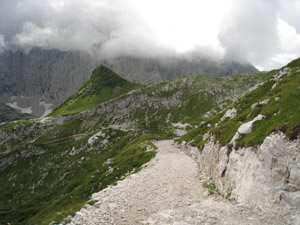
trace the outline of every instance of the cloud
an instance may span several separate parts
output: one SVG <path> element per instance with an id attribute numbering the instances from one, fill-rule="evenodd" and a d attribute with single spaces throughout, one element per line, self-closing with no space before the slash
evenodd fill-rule
<path id="1" fill-rule="evenodd" d="M 44 0 L 43 2 L 35 0 L 13 0 L 9 3 L 4 2 L 2 8 L 7 8 L 0 16 L 0 20 L 10 20 L 10 24 L 0 26 L 0 34 L 3 30 L 7 44 L 29 49 L 34 46 L 45 48 L 73 49 L 84 50 L 93 53 L 97 53 L 111 57 L 120 54 L 144 56 L 153 56 L 171 54 L 178 52 L 190 51 L 194 49 L 206 49 L 206 55 L 219 55 L 224 50 L 220 45 L 217 37 L 218 29 L 217 25 L 222 16 L 221 7 L 216 11 L 216 15 L 212 15 L 208 12 L 215 8 L 216 2 L 225 6 L 220 0 L 214 0 L 210 3 L 200 0 L 189 0 L 185 2 L 178 0 L 167 0 L 163 2 L 156 0 L 151 1 L 121 0 Z M 210 23 L 204 20 L 209 17 Z"/>
<path id="2" fill-rule="evenodd" d="M 300 34 L 298 34 L 296 28 L 291 25 L 287 22 L 280 18 L 278 18 L 278 24 L 277 29 L 279 41 L 279 45 L 277 46 L 277 50 L 276 54 L 274 54 L 269 62 L 268 68 L 278 68 L 286 64 L 292 60 L 300 56 Z"/>
<path id="3" fill-rule="evenodd" d="M 281 67 L 287 63 L 288 61 L 300 56 L 299 35 L 296 27 L 300 27 L 300 1 L 294 0 L 289 1 L 279 0 L 259 0 L 255 1 L 243 0 L 235 0 L 234 6 L 224 19 L 222 23 L 219 35 L 219 39 L 221 43 L 225 48 L 227 57 L 240 61 L 250 62 L 262 70 L 268 70 Z"/>
<path id="4" fill-rule="evenodd" d="M 279 17 L 285 21 L 296 29 L 297 33 L 300 33 L 300 10 L 300 0 L 290 0 L 288 1 L 284 0 L 280 0 L 280 6 L 279 13 Z"/>
<path id="5" fill-rule="evenodd" d="M 279 18 L 278 21 L 278 33 L 280 41 L 280 47 L 282 50 L 283 51 L 287 53 L 299 53 L 300 45 L 300 34 L 298 34 L 296 28 L 292 26 L 285 21 Z"/>
<path id="6" fill-rule="evenodd" d="M 276 10 L 273 4 L 266 0 L 250 1 L 242 0 L 238 0 L 232 10 L 225 18 L 221 26 L 221 30 L 219 34 L 219 39 L 222 45 L 226 48 L 228 56 L 236 60 L 242 60 L 249 61 L 256 64 L 263 60 L 271 57 L 274 53 L 274 46 L 277 46 L 279 42 L 277 35 L 277 15 Z"/>
<path id="7" fill-rule="evenodd" d="M 121 53 L 123 49 L 129 48 L 126 45 L 137 43 L 136 40 L 139 33 L 144 33 L 131 15 L 130 9 L 125 4 L 118 0 L 103 1 L 63 0 L 58 0 L 54 1 L 44 1 L 48 11 L 44 11 L 44 16 L 27 20 L 26 13 L 21 13 L 20 17 L 24 17 L 22 24 L 18 24 L 19 30 L 10 39 L 12 44 L 19 45 L 26 48 L 37 46 L 44 48 L 75 49 L 83 50 L 91 52 L 100 47 L 107 45 L 113 48 L 118 48 Z M 37 9 L 42 10 L 38 5 L 32 4 L 30 9 L 34 14 Z"/>
<path id="8" fill-rule="evenodd" d="M 186 54 L 193 55 L 192 51 L 204 57 L 222 59 L 223 56 L 243 62 L 249 62 L 264 70 L 282 66 L 288 58 L 300 55 L 299 41 L 300 19 L 300 0 L 226 0 L 213 0 L 209 1 L 203 0 L 154 0 L 150 1 L 142 0 L 42 0 L 1 0 L 0 19 L 1 49 L 5 48 L 18 47 L 29 49 L 35 46 L 43 48 L 56 48 L 64 50 L 81 50 L 102 56 L 109 57 L 120 55 L 126 55 L 142 57 L 155 57 L 163 55 Z"/>

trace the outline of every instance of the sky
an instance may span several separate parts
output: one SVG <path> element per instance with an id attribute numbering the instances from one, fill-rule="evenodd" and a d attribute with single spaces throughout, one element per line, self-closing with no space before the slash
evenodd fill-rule
<path id="1" fill-rule="evenodd" d="M 293 59 L 300 56 L 300 0 L 161 0 L 8 0 L 0 0 L 0 51 L 14 47 L 29 49 L 36 46 L 43 48 L 57 48 L 63 50 L 80 50 L 87 51 L 92 54 L 98 54 L 113 57 L 119 55 L 127 55 L 141 57 L 154 57 L 166 55 L 178 55 L 196 52 L 204 56 L 219 59 L 230 59 L 238 61 L 251 63 L 261 70 L 269 70 L 281 67 Z"/>

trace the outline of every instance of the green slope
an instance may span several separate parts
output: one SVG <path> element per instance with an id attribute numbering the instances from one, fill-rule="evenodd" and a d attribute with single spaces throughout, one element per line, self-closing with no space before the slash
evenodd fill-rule
<path id="1" fill-rule="evenodd" d="M 78 113 L 83 111 L 94 107 L 102 103 L 107 101 L 118 97 L 132 90 L 137 88 L 142 87 L 142 85 L 129 82 L 121 77 L 113 71 L 102 65 L 96 68 L 92 73 L 90 80 L 83 85 L 78 92 L 73 95 L 65 102 L 50 114 L 49 116 L 65 115 L 70 114 Z"/>
<path id="2" fill-rule="evenodd" d="M 250 121 L 260 114 L 264 116 L 262 120 L 255 122 L 252 128 L 252 132 L 250 134 L 244 135 L 237 141 L 235 148 L 254 146 L 262 143 L 267 136 L 274 131 L 282 131 L 291 139 L 298 139 L 300 132 L 300 58 L 293 61 L 286 66 L 279 70 L 275 70 L 270 72 L 271 77 L 266 80 L 263 84 L 253 91 L 247 94 L 232 105 L 229 109 L 235 107 L 237 110 L 237 116 L 231 119 L 228 118 L 223 121 L 220 120 L 226 111 L 225 110 L 207 120 L 205 123 L 194 129 L 182 137 L 180 141 L 184 140 L 201 149 L 204 145 L 206 141 L 203 141 L 203 135 L 209 131 L 210 133 L 215 135 L 217 141 L 219 141 L 223 146 L 229 143 L 241 125 Z M 279 78 L 275 78 L 286 69 L 290 70 Z M 269 99 L 269 104 L 259 104 L 260 102 Z M 209 123 L 214 128 L 208 128 Z"/>
<path id="3" fill-rule="evenodd" d="M 31 135 L 26 136 L 22 141 L 15 140 L 13 145 L 10 145 L 12 152 L 0 154 L 0 161 L 8 157 L 16 157 L 16 164 L 10 165 L 4 169 L 0 168 L 0 224 L 48 224 L 54 221 L 59 221 L 78 210 L 88 201 L 91 194 L 113 184 L 117 181 L 122 179 L 127 174 L 140 169 L 140 166 L 147 162 L 155 155 L 155 151 L 147 151 L 148 146 L 155 148 L 148 140 L 156 137 L 152 136 L 139 138 L 131 131 L 123 131 L 111 129 L 101 129 L 101 136 L 92 144 L 88 144 L 88 139 L 95 133 L 87 131 L 84 125 L 85 121 L 75 118 L 58 125 L 48 127 L 40 136 L 36 135 L 32 139 Z M 38 124 L 34 125 L 28 125 L 24 124 L 21 129 L 33 130 L 37 128 Z M 26 156 L 22 157 L 17 156 L 22 150 L 21 148 L 25 149 Z M 9 131 L 13 132 L 14 127 Z"/>

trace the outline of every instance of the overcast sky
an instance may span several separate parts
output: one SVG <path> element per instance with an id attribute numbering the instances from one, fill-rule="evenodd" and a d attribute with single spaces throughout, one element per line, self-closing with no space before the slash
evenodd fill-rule
<path id="1" fill-rule="evenodd" d="M 121 54 L 143 56 L 155 56 L 167 54 L 179 54 L 196 51 L 208 56 L 218 58 L 228 57 L 236 60 L 250 62 L 263 71 L 280 67 L 291 60 L 300 56 L 300 0 L 147 0 L 0 0 L 0 52 L 13 45 L 28 49 L 34 46 L 45 48 L 57 48 L 65 50 L 75 49 L 83 50 L 108 56 L 113 56 Z"/>

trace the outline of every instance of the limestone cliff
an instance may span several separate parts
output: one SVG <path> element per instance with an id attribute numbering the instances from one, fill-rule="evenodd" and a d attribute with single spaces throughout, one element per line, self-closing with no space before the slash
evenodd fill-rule
<path id="1" fill-rule="evenodd" d="M 251 205 L 269 209 L 275 206 L 283 205 L 286 207 L 291 207 L 300 208 L 300 169 L 299 165 L 300 159 L 300 144 L 299 140 L 290 141 L 282 132 L 278 133 L 273 133 L 267 137 L 261 145 L 253 147 L 243 148 L 236 150 L 226 146 L 223 147 L 212 139 L 205 145 L 202 151 L 190 146 L 184 146 L 196 157 L 199 164 L 202 175 L 211 179 L 215 184 L 218 189 L 224 196 L 235 200 L 244 205 Z"/>
<path id="2" fill-rule="evenodd" d="M 201 74 L 206 74 L 212 76 L 222 76 L 231 74 L 246 73 L 254 73 L 258 71 L 251 65 L 246 65 L 228 61 L 216 61 L 197 57 L 190 59 L 183 57 L 166 57 L 150 58 L 122 56 L 108 59 L 104 56 L 96 58 L 82 52 L 70 51 L 62 51 L 55 49 L 45 50 L 38 48 L 33 48 L 28 52 L 24 52 L 20 50 L 13 52 L 8 50 L 0 55 L 0 102 L 7 103 L 11 106 L 38 117 L 44 116 L 57 107 L 78 90 L 89 78 L 93 69 L 98 65 L 103 64 L 109 67 L 128 80 L 133 82 L 145 84 L 152 84 L 182 76 Z M 32 109 L 29 111 L 25 109 Z"/>

